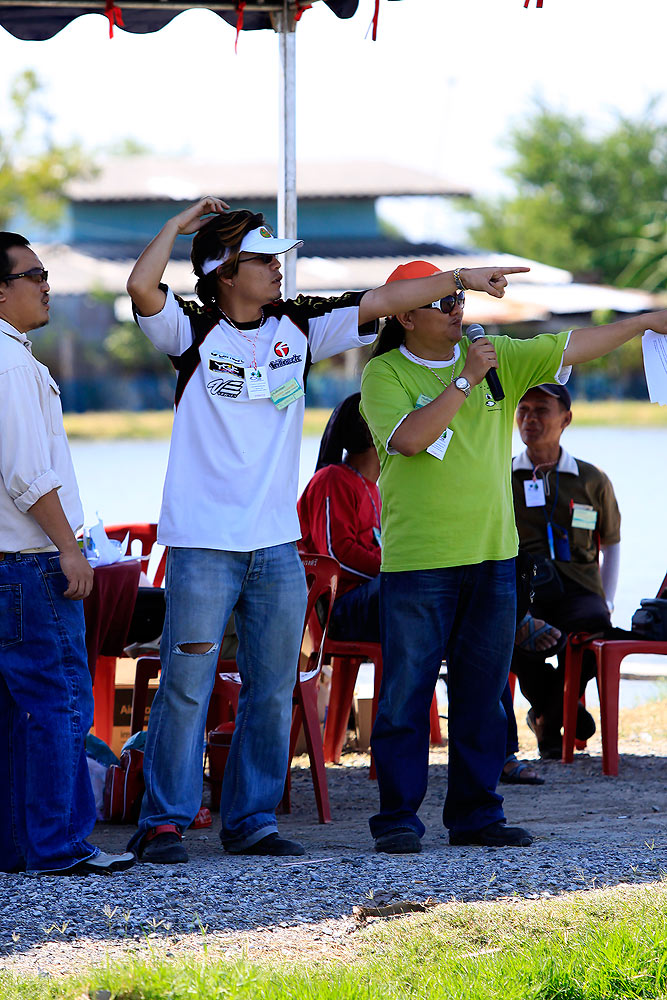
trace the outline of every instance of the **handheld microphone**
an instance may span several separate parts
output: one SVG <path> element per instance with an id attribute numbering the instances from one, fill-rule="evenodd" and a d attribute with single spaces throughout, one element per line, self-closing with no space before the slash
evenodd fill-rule
<path id="1" fill-rule="evenodd" d="M 495 368 L 490 368 L 486 373 L 485 378 L 492 397 L 495 401 L 499 401 L 505 398 L 505 395 Z M 483 327 L 478 324 L 471 324 L 467 330 L 467 336 L 471 344 L 478 340 L 486 335 Z"/>

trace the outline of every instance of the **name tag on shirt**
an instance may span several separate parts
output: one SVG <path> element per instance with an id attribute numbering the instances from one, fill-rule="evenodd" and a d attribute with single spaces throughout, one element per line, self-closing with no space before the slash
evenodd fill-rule
<path id="1" fill-rule="evenodd" d="M 529 479 L 524 481 L 525 502 L 527 507 L 538 507 L 545 506 L 545 502 L 544 485 L 542 480 L 535 480 Z"/>
<path id="2" fill-rule="evenodd" d="M 295 378 L 291 378 L 290 380 L 275 389 L 270 393 L 270 397 L 278 409 L 281 410 L 297 400 L 304 395 L 304 391 Z"/>
<path id="3" fill-rule="evenodd" d="M 269 398 L 271 394 L 268 383 L 267 370 L 266 366 L 255 367 L 245 367 L 245 381 L 249 399 L 258 399 Z"/>
<path id="4" fill-rule="evenodd" d="M 431 455 L 442 461 L 453 436 L 453 432 L 450 428 L 446 428 L 444 432 L 440 435 L 438 439 L 426 448 L 426 452 Z M 433 401 L 431 398 L 422 393 L 418 398 L 416 402 L 416 408 L 420 408 Z"/>
<path id="5" fill-rule="evenodd" d="M 573 503 L 572 508 L 572 527 L 582 528 L 588 530 L 594 530 L 597 524 L 598 512 L 592 506 L 583 504 Z"/>

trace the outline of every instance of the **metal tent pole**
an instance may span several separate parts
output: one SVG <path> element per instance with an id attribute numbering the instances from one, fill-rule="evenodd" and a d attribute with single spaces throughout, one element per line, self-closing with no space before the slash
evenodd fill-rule
<path id="1" fill-rule="evenodd" d="M 276 18 L 280 50 L 280 78 L 279 99 L 280 141 L 278 191 L 278 236 L 282 238 L 295 238 L 297 233 L 296 152 L 296 24 L 288 0 L 285 0 L 283 13 Z M 292 298 L 296 292 L 296 251 L 291 251 L 285 255 L 284 270 L 284 298 Z"/>

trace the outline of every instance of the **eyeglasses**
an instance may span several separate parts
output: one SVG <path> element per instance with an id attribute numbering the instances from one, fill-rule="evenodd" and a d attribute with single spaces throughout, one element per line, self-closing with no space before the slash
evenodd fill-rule
<path id="1" fill-rule="evenodd" d="M 266 253 L 258 253 L 245 258 L 239 258 L 238 263 L 243 263 L 248 262 L 253 260 L 257 260 L 264 264 L 270 264 L 273 260 L 275 255 Z"/>
<path id="2" fill-rule="evenodd" d="M 458 291 L 455 295 L 451 294 L 443 297 L 437 302 L 420 307 L 426 309 L 434 308 L 439 309 L 445 314 L 450 314 L 457 305 L 463 308 L 465 304 L 465 291 Z"/>
<path id="3" fill-rule="evenodd" d="M 26 277 L 37 283 L 43 283 L 48 281 L 48 270 L 41 268 L 34 268 L 24 272 L 7 275 L 1 278 L 0 281 L 5 282 Z"/>

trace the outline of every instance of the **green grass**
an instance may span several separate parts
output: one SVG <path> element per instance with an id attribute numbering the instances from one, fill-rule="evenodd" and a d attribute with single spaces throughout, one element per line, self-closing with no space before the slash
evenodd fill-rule
<path id="1" fill-rule="evenodd" d="M 133 412 L 124 411 L 90 412 L 81 414 L 69 413 L 65 415 L 65 428 L 70 439 L 165 439 L 170 436 L 173 417 L 172 410 Z M 667 408 L 645 402 L 611 400 L 596 402 L 578 402 L 574 404 L 574 426 L 667 427 Z M 306 408 L 304 423 L 304 436 L 321 436 L 331 411 L 327 409 Z"/>
<path id="2" fill-rule="evenodd" d="M 203 936 L 200 953 L 185 958 L 166 960 L 160 956 L 164 947 L 156 942 L 153 958 L 105 965 L 86 976 L 59 982 L 0 974 L 0 997 L 9 1000 L 82 1000 L 86 997 L 117 1000 L 245 1000 L 250 997 L 265 1000 L 423 1000 L 641 1000 L 667 998 L 667 883 L 578 894 L 567 898 L 526 902 L 518 899 L 484 904 L 446 904 L 423 914 L 384 921 L 342 939 L 336 959 L 324 952 L 310 956 L 307 946 L 298 960 L 290 963 L 265 953 L 260 963 L 221 959 Z"/>

